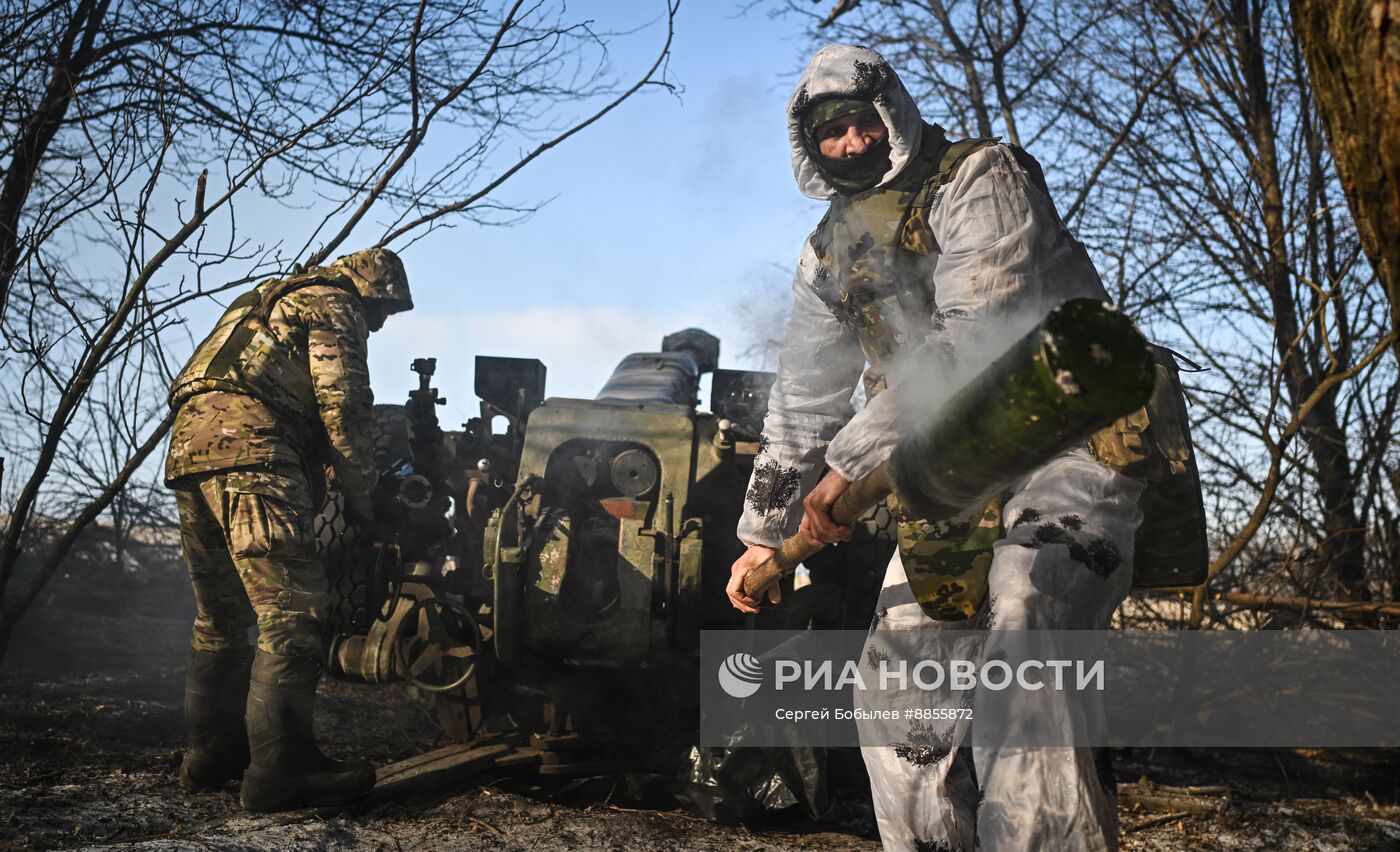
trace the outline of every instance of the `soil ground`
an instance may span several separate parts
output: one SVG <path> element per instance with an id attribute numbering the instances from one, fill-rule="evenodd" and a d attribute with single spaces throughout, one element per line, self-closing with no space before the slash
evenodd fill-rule
<path id="1" fill-rule="evenodd" d="M 594 800 L 582 802 L 503 783 L 441 794 L 413 804 L 389 804 L 355 815 L 298 814 L 256 818 L 240 815 L 234 791 L 192 795 L 180 791 L 175 777 L 183 740 L 181 709 L 184 664 L 192 602 L 180 576 L 169 572 L 141 582 L 129 575 L 79 583 L 61 581 L 21 626 L 0 676 L 0 848 L 130 847 L 156 849 L 531 849 L 535 848 L 680 849 L 879 849 L 859 801 L 847 808 L 842 822 L 820 825 L 794 817 L 761 827 L 720 826 L 679 809 L 649 809 L 623 803 L 603 784 Z M 1389 751 L 1178 750 L 1158 753 L 1118 752 L 1115 761 L 1120 793 L 1121 845 L 1126 850 L 1400 850 L 1400 755 Z M 316 728 L 328 752 L 388 763 L 432 748 L 437 734 L 431 719 L 395 687 L 366 687 L 330 682 L 323 686 Z"/>

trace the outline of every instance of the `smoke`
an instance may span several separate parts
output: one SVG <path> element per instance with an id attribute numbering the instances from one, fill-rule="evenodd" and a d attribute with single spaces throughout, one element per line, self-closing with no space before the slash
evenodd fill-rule
<path id="1" fill-rule="evenodd" d="M 832 441 L 827 452 L 828 463 L 852 478 L 863 477 L 888 458 L 899 441 L 947 404 L 957 393 L 1045 317 L 1037 305 L 1028 310 L 1007 311 L 993 317 L 937 316 L 935 330 L 922 345 L 887 366 L 886 381 L 889 389 L 880 392 Z"/>
<path id="2" fill-rule="evenodd" d="M 934 332 L 919 349 L 899 362 L 893 371 L 891 402 L 896 403 L 901 419 L 916 422 L 939 410 L 952 397 L 1045 318 L 1054 305 L 1033 304 L 1016 310 L 978 317 L 944 314 L 936 316 Z"/>
<path id="3" fill-rule="evenodd" d="M 776 370 L 783 341 L 783 332 L 792 308 L 791 284 L 792 273 L 790 268 L 773 262 L 758 268 L 752 274 L 747 289 L 742 292 L 733 308 L 734 315 L 738 317 L 738 335 L 735 348 L 738 362 L 748 369 L 771 371 Z"/>
<path id="4" fill-rule="evenodd" d="M 1038 274 L 997 274 L 999 263 L 1010 266 L 1003 257 L 981 256 L 955 264 L 941 263 L 937 280 L 940 295 L 946 294 L 933 314 L 931 331 L 919 347 L 901 357 L 887 368 L 889 392 L 880 396 L 831 442 L 827 455 L 828 463 L 852 477 L 865 476 L 889 456 L 900 436 L 911 434 L 914 427 L 942 408 L 962 389 L 1066 299 L 1082 297 L 1106 300 L 1104 288 L 1085 251 L 1057 222 L 1053 238 L 1036 247 L 1045 252 Z"/>
<path id="5" fill-rule="evenodd" d="M 40 672 L 145 672 L 183 666 L 187 657 L 195 607 L 187 571 L 180 553 L 177 532 L 169 527 L 136 526 L 124 530 L 121 551 L 114 549 L 112 527 L 95 523 L 82 533 L 56 576 L 16 626 L 2 665 L 5 670 Z M 42 541 L 32 544 L 36 557 L 22 557 L 17 570 L 23 580 L 37 570 L 45 547 Z"/>

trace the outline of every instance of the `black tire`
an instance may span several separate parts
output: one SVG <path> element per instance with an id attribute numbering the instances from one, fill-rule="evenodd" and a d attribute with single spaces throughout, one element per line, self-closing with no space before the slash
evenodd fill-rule
<path id="1" fill-rule="evenodd" d="M 404 405 L 388 404 L 377 404 L 373 406 L 370 432 L 375 451 L 376 466 L 381 470 L 400 460 L 411 458 L 411 452 L 406 412 Z"/>
<path id="2" fill-rule="evenodd" d="M 864 534 L 872 539 L 885 542 L 892 542 L 896 541 L 897 521 L 889 509 L 886 502 L 882 500 L 871 509 L 857 521 L 858 530 L 863 529 Z"/>

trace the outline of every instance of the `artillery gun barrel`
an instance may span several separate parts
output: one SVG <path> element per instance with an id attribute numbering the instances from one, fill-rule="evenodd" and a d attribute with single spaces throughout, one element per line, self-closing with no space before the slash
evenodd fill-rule
<path id="1" fill-rule="evenodd" d="M 1149 345 L 1127 317 L 1106 303 L 1091 299 L 1073 299 L 1062 303 L 945 403 L 916 419 L 912 433 L 903 437 L 888 459 L 868 475 L 851 483 L 832 508 L 832 519 L 842 526 L 851 524 L 892 491 L 911 513 L 931 522 L 950 517 L 990 497 L 1065 450 L 1084 443 L 1097 430 L 1148 403 L 1156 378 Z M 754 598 L 821 549 L 799 533 L 788 538 L 772 557 L 744 577 L 743 594 Z"/>

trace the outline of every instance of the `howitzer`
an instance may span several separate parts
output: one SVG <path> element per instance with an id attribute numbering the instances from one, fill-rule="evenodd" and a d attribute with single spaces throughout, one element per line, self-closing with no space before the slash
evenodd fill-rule
<path id="1" fill-rule="evenodd" d="M 659 351 L 628 354 L 592 399 L 545 397 L 545 365 L 532 359 L 477 357 L 474 383 L 482 413 L 454 431 L 440 427 L 432 358 L 413 361 L 419 383 L 405 406 L 376 406 L 374 435 L 381 468 L 374 530 L 346 530 L 333 499 L 318 527 L 330 567 L 331 597 L 327 671 L 341 680 L 372 683 L 406 682 L 457 746 L 386 769 L 380 787 L 401 791 L 412 785 L 434 786 L 479 770 L 499 778 L 506 767 L 544 779 L 644 771 L 677 780 L 702 812 L 767 807 L 767 792 L 787 784 L 762 757 L 693 749 L 698 723 L 700 631 L 743 627 L 746 619 L 727 605 L 722 590 L 744 545 L 734 536 L 756 454 L 773 373 L 718 369 L 719 340 L 692 328 L 664 338 Z M 784 608 L 763 614 L 758 626 L 847 628 L 867 624 L 893 540 L 867 528 L 851 546 L 809 561 L 803 587 L 789 586 Z M 730 789 L 727 778 L 746 760 L 747 790 Z M 701 378 L 710 373 L 709 410 L 702 409 Z"/>
<path id="2" fill-rule="evenodd" d="M 1145 339 L 1121 312 L 1095 299 L 1066 300 L 946 402 L 914 420 L 914 428 L 873 472 L 851 483 L 832 506 L 832 520 L 847 526 L 892 492 L 915 515 L 930 521 L 951 517 L 983 501 L 1070 447 L 1085 444 L 1091 434 L 1145 404 L 1152 395 L 1156 376 L 1152 353 Z M 822 549 L 799 533 L 787 539 L 773 555 L 744 578 L 743 593 L 753 599 Z"/>

